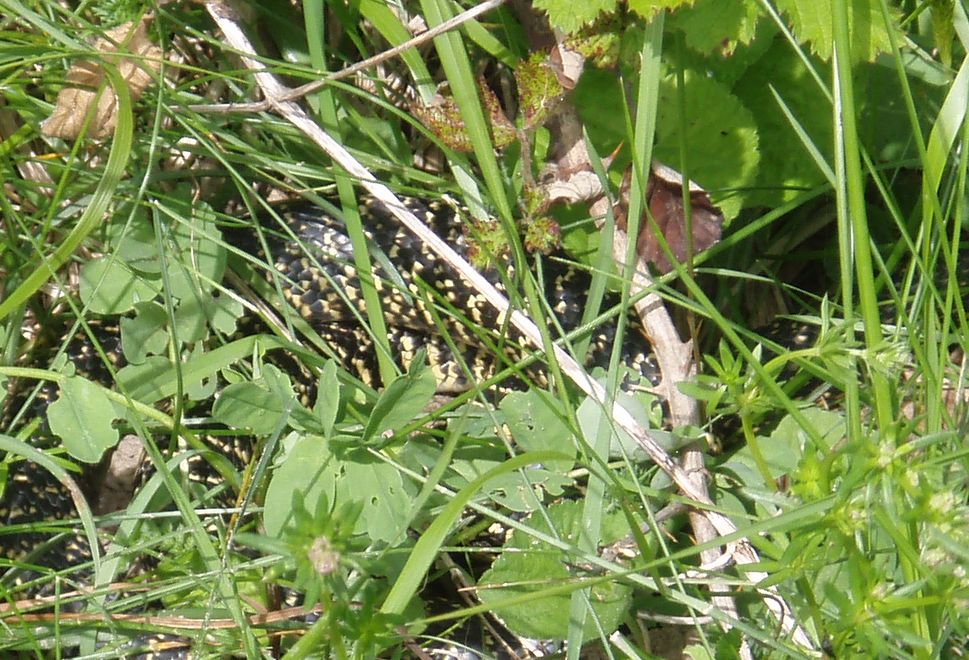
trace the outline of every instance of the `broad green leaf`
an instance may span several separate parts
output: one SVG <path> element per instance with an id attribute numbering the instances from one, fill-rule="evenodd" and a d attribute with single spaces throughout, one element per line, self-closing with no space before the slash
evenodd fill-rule
<path id="1" fill-rule="evenodd" d="M 317 389 L 317 397 L 313 411 L 322 427 L 325 436 L 331 435 L 338 415 L 340 404 L 340 387 L 336 372 L 336 362 L 328 361 L 322 370 Z"/>
<path id="2" fill-rule="evenodd" d="M 88 262 L 82 267 L 80 275 L 80 296 L 83 303 L 92 311 L 99 314 L 120 314 L 131 310 L 136 303 L 153 300 L 160 290 L 158 284 L 135 274 L 122 260 L 110 257 L 103 257 Z"/>
<path id="3" fill-rule="evenodd" d="M 891 28 L 887 28 L 882 16 L 882 0 L 848 0 L 849 32 L 851 36 L 851 54 L 854 61 L 873 61 L 879 53 L 890 52 L 891 46 L 888 29 L 896 30 L 898 11 L 889 5 L 889 15 L 894 19 Z M 810 43 L 813 52 L 825 60 L 830 59 L 833 49 L 832 0 L 778 0 L 777 7 L 789 17 L 794 33 L 802 43 Z M 899 33 L 895 38 L 901 42 L 905 36 Z"/>
<path id="4" fill-rule="evenodd" d="M 615 119 L 624 116 L 622 82 L 612 73 L 591 68 L 583 73 L 573 93 L 576 108 L 579 113 L 583 126 L 602 153 L 609 153 L 626 139 L 626 130 L 623 122 Z"/>
<path id="5" fill-rule="evenodd" d="M 208 328 L 208 318 L 210 313 L 217 309 L 211 298 L 206 293 L 196 292 L 196 294 L 183 298 L 175 309 L 175 326 L 177 340 L 183 345 L 191 345 L 202 340 L 207 336 Z"/>
<path id="6" fill-rule="evenodd" d="M 417 417 L 426 407 L 436 391 L 436 382 L 433 372 L 425 366 L 425 357 L 419 352 L 407 373 L 393 380 L 380 396 L 372 411 L 361 439 L 365 443 L 389 431 L 394 431 Z"/>
<path id="7" fill-rule="evenodd" d="M 482 484 L 481 493 L 510 510 L 521 513 L 533 512 L 543 500 L 541 492 L 536 490 L 536 486 L 551 482 L 549 492 L 560 493 L 564 485 L 571 483 L 570 479 L 563 478 L 561 474 L 538 467 L 529 467 L 522 472 L 502 473 Z M 456 455 L 451 468 L 461 478 L 449 477 L 444 481 L 453 488 L 463 488 L 469 483 L 501 465 L 503 456 L 497 456 L 493 459 L 465 457 L 460 450 Z"/>
<path id="8" fill-rule="evenodd" d="M 757 443 L 773 478 L 792 473 L 805 453 L 805 446 L 811 445 L 808 436 L 790 416 L 785 416 L 769 437 L 758 436 Z M 809 406 L 802 411 L 805 419 L 815 428 L 828 449 L 845 436 L 846 422 L 843 413 L 824 410 Z M 756 462 L 749 447 L 744 447 L 735 453 L 722 467 L 733 472 L 746 484 L 758 487 L 763 485 L 763 478 L 758 471 Z"/>
<path id="9" fill-rule="evenodd" d="M 953 45 L 956 41 L 956 32 L 954 24 L 954 0 L 930 0 L 934 41 L 939 52 L 939 59 L 944 66 L 951 68 Z"/>
<path id="10" fill-rule="evenodd" d="M 527 453 L 511 458 L 469 484 L 464 488 L 449 502 L 421 536 L 410 555 L 405 565 L 399 572 L 399 576 L 381 608 L 382 613 L 401 613 L 410 601 L 431 566 L 450 530 L 469 502 L 477 493 L 483 484 L 502 473 L 518 469 L 532 462 L 558 460 L 561 456 L 551 452 Z"/>
<path id="11" fill-rule="evenodd" d="M 802 62 L 786 43 L 777 40 L 772 48 L 744 74 L 732 89 L 746 107 L 756 109 L 759 140 L 760 166 L 754 189 L 746 193 L 747 205 L 763 205 L 772 207 L 791 200 L 804 191 L 824 183 L 824 176 L 812 160 L 795 131 L 776 102 L 772 89 L 778 94 L 828 163 L 832 163 L 832 147 L 834 143 L 831 108 Z M 823 76 L 825 72 L 824 67 L 819 67 Z"/>
<path id="12" fill-rule="evenodd" d="M 671 433 L 656 429 L 656 425 L 640 400 L 624 392 L 618 392 L 615 399 L 631 413 L 643 428 L 650 429 L 650 434 L 667 452 L 674 452 L 691 440 L 679 438 Z M 602 418 L 606 413 L 601 403 L 587 396 L 579 407 L 576 416 L 584 435 L 591 443 L 601 427 Z M 610 445 L 610 457 L 615 458 L 625 456 L 634 461 L 648 461 L 649 457 L 637 442 L 631 438 L 627 432 L 613 424 Z"/>
<path id="13" fill-rule="evenodd" d="M 283 412 L 283 403 L 275 394 L 252 382 L 228 385 L 223 391 L 213 408 L 213 417 L 218 421 L 236 429 L 247 430 L 256 435 L 267 435 L 275 429 Z"/>
<path id="14" fill-rule="evenodd" d="M 184 363 L 186 370 L 200 364 L 204 366 L 199 371 L 197 379 L 187 379 L 183 382 L 185 394 L 193 401 L 203 401 L 212 398 L 220 384 L 219 378 L 216 373 L 209 374 L 206 363 L 210 355 L 203 346 L 199 346 L 190 352 Z"/>
<path id="15" fill-rule="evenodd" d="M 628 5 L 630 10 L 638 14 L 647 20 L 651 20 L 660 12 L 666 10 L 672 10 L 692 5 L 695 0 L 629 0 Z"/>
<path id="16" fill-rule="evenodd" d="M 158 256 L 158 247 L 154 231 L 150 222 L 144 213 L 138 212 L 132 222 L 124 224 L 116 223 L 109 224 L 109 243 L 112 247 L 114 256 L 123 262 L 134 271 L 149 275 L 158 275 L 161 271 L 161 261 Z"/>
<path id="17" fill-rule="evenodd" d="M 415 491 L 404 482 L 400 472 L 392 465 L 363 450 L 354 450 L 343 460 L 337 482 L 337 504 L 354 501 L 362 503 L 363 509 L 354 533 L 365 533 L 372 541 L 390 543 L 401 538 L 406 524 L 409 519 L 409 508 Z"/>
<path id="18" fill-rule="evenodd" d="M 153 402 L 174 391 L 175 376 L 171 361 L 167 357 L 160 355 L 147 356 L 142 364 L 129 364 L 118 371 L 117 378 L 119 385 L 132 397 L 137 400 Z"/>
<path id="19" fill-rule="evenodd" d="M 682 32 L 688 46 L 701 53 L 717 53 L 724 56 L 731 56 L 739 43 L 749 44 L 755 35 L 761 15 L 758 3 L 754 0 L 742 0 L 731 2 L 724 2 L 720 0 L 697 0 L 690 9 L 673 13 L 668 19 L 666 24 L 668 28 L 677 28 Z"/>
<path id="20" fill-rule="evenodd" d="M 495 612 L 514 633 L 527 637 L 541 639 L 565 639 L 568 633 L 571 590 L 583 587 L 574 567 L 576 561 L 560 550 L 517 529 L 506 544 L 503 552 L 478 583 L 478 594 L 483 604 L 494 607 Z M 591 587 L 590 606 L 606 636 L 618 628 L 631 604 L 632 589 L 618 580 L 601 582 Z M 559 537 L 564 541 L 574 543 L 582 529 L 582 502 L 568 501 L 548 507 L 547 516 L 532 514 L 526 523 L 537 531 Z M 604 516 L 602 529 L 603 543 L 610 544 L 623 537 L 628 530 L 625 519 L 621 514 L 611 513 Z M 591 616 L 586 619 L 583 635 L 585 641 L 599 636 L 599 630 Z M 502 605 L 501 601 L 516 596 L 534 596 L 524 602 Z M 571 587 L 545 594 L 554 587 Z"/>
<path id="21" fill-rule="evenodd" d="M 52 431 L 61 438 L 65 447 L 74 458 L 87 463 L 95 463 L 99 461 L 106 450 L 116 445 L 119 438 L 118 432 L 112 425 L 115 415 L 114 407 L 102 388 L 81 377 L 68 377 L 62 381 L 58 398 L 47 409 L 49 425 Z"/>
<path id="22" fill-rule="evenodd" d="M 406 515 L 414 493 L 413 488 L 403 482 L 401 474 L 392 466 L 364 450 L 356 450 L 335 454 L 330 443 L 316 435 L 305 435 L 297 440 L 287 453 L 285 460 L 274 472 L 267 491 L 265 520 L 267 535 L 276 536 L 290 523 L 290 506 L 294 492 L 298 493 L 307 511 L 316 511 L 323 499 L 335 509 L 351 502 L 358 502 L 363 508 L 353 533 L 365 533 L 374 541 L 389 542 L 401 538 L 401 526 L 410 518 Z"/>
<path id="23" fill-rule="evenodd" d="M 250 431 L 257 435 L 268 435 L 278 428 L 284 421 L 282 417 L 291 407 L 294 396 L 289 378 L 272 365 L 263 365 L 263 377 L 253 382 L 234 383 L 225 388 L 216 402 L 212 412 L 215 419 L 233 428 Z"/>
<path id="24" fill-rule="evenodd" d="M 574 33 L 585 25 L 592 22 L 598 18 L 600 14 L 615 11 L 618 4 L 617 0 L 589 0 L 585 1 L 569 0 L 537 0 L 533 3 L 537 8 L 545 10 L 552 25 L 563 30 L 568 33 Z"/>
<path id="25" fill-rule="evenodd" d="M 244 309 L 242 303 L 229 295 L 221 295 L 217 292 L 213 292 L 209 300 L 211 306 L 207 311 L 207 315 L 211 328 L 229 337 L 236 333 L 238 319 L 243 315 Z"/>
<path id="26" fill-rule="evenodd" d="M 171 236 L 175 244 L 177 253 L 177 261 L 169 264 L 169 279 L 173 296 L 182 300 L 186 300 L 196 296 L 201 292 L 212 292 L 215 283 L 221 282 L 227 263 L 227 252 L 221 241 L 221 233 L 214 221 L 214 215 L 208 206 L 193 206 L 191 212 L 186 215 L 184 221 L 174 225 L 171 230 Z"/>
<path id="27" fill-rule="evenodd" d="M 334 502 L 339 471 L 339 461 L 329 450 L 324 440 L 318 436 L 307 435 L 299 438 L 287 454 L 285 462 L 274 471 L 266 493 L 264 521 L 267 536 L 278 537 L 292 520 L 293 493 L 299 493 L 307 510 L 315 511 L 319 501 L 324 497 L 329 502 Z"/>
<path id="28" fill-rule="evenodd" d="M 679 93 L 674 76 L 668 76 L 661 84 L 657 123 L 657 134 L 653 152 L 654 158 L 679 171 L 681 147 L 680 130 L 685 129 L 686 152 L 689 156 L 689 177 L 709 191 L 711 200 L 719 207 L 728 221 L 736 216 L 745 204 L 745 194 L 737 191 L 751 186 L 756 178 L 760 163 L 758 127 L 753 116 L 741 100 L 728 89 L 709 77 L 688 70 L 685 77 L 685 96 L 686 116 L 680 114 Z"/>
<path id="29" fill-rule="evenodd" d="M 562 459 L 551 465 L 535 463 L 515 472 L 502 472 L 482 485 L 480 492 L 502 506 L 517 512 L 531 512 L 543 501 L 545 490 L 554 496 L 560 494 L 563 488 L 574 482 L 560 466 L 573 464 L 574 448 L 566 438 L 562 438 L 565 445 L 554 453 Z M 451 462 L 450 471 L 443 481 L 452 488 L 459 491 L 483 475 L 494 470 L 506 460 L 507 452 L 504 446 L 497 441 L 492 430 L 490 439 L 464 445 L 457 450 Z"/>
<path id="30" fill-rule="evenodd" d="M 157 355 L 162 354 L 166 347 L 168 340 L 168 318 L 164 307 L 154 302 L 145 302 L 135 304 L 136 317 L 122 317 L 120 321 L 122 346 L 125 357 L 129 364 L 140 364 L 150 355 Z"/>
<path id="31" fill-rule="evenodd" d="M 515 440 L 524 451 L 550 450 L 573 456 L 577 453 L 574 438 L 563 418 L 564 412 L 560 403 L 554 408 L 556 401 L 533 390 L 525 392 L 514 392 L 505 396 L 500 403 L 500 409 L 505 415 L 505 420 Z M 564 462 L 546 465 L 550 470 L 565 473 L 574 466 L 574 461 L 562 461 Z"/>

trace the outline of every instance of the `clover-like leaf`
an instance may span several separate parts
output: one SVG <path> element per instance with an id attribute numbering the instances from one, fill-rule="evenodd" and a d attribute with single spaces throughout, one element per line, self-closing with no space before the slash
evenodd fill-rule
<path id="1" fill-rule="evenodd" d="M 121 260 L 110 257 L 104 257 L 87 262 L 81 269 L 79 290 L 82 302 L 92 311 L 99 314 L 119 314 L 129 311 L 138 303 L 153 300 L 160 290 L 158 282 L 149 280 L 135 273 Z"/>
<path id="2" fill-rule="evenodd" d="M 61 385 L 58 398 L 47 408 L 48 422 L 52 432 L 60 437 L 69 454 L 78 460 L 89 463 L 97 463 L 105 451 L 117 444 L 119 437 L 118 431 L 111 425 L 116 416 L 114 407 L 104 390 L 88 380 L 78 376 L 65 378 Z"/>

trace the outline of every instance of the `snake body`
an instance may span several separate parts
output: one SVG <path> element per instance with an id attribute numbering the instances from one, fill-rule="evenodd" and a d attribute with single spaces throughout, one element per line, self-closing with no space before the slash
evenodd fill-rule
<path id="1" fill-rule="evenodd" d="M 359 208 L 374 255 L 374 285 L 379 294 L 388 326 L 388 340 L 395 357 L 406 370 L 419 349 L 425 349 L 440 392 L 460 392 L 493 375 L 497 367 L 522 358 L 518 336 L 504 328 L 496 310 L 454 274 L 452 267 L 433 254 L 397 222 L 382 204 L 368 197 Z M 284 217 L 297 240 L 269 240 L 270 259 L 279 275 L 279 283 L 289 303 L 329 342 L 346 366 L 368 384 L 378 384 L 375 342 L 360 322 L 367 312 L 344 222 L 316 207 L 300 205 L 287 209 Z M 591 278 L 587 272 L 553 257 L 543 261 L 541 285 L 549 313 L 552 337 L 575 330 L 581 322 Z M 465 258 L 470 246 L 455 209 L 444 203 L 404 198 L 404 204 Z M 631 314 L 620 361 L 632 369 L 631 384 L 654 384 L 659 375 L 637 317 Z M 591 333 L 587 366 L 607 367 L 617 327 L 614 320 L 596 327 Z M 505 293 L 512 267 L 486 269 L 483 274 L 497 288 Z M 529 372 L 542 386 L 546 383 L 541 369 Z M 618 302 L 612 297 L 606 297 L 605 308 Z"/>

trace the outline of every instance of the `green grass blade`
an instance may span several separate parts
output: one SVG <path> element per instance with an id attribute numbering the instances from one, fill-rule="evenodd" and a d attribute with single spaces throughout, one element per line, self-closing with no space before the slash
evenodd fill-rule
<path id="1" fill-rule="evenodd" d="M 15 291 L 0 303 L 0 321 L 7 317 L 11 312 L 31 298 L 70 257 L 93 230 L 100 224 L 108 207 L 116 195 L 116 190 L 125 172 L 126 165 L 131 155 L 133 127 L 131 102 L 126 85 L 115 67 L 104 65 L 104 71 L 112 86 L 101 93 L 114 92 L 117 96 L 117 121 L 111 150 L 101 179 L 87 207 L 76 226 L 50 256 L 44 259 Z"/>

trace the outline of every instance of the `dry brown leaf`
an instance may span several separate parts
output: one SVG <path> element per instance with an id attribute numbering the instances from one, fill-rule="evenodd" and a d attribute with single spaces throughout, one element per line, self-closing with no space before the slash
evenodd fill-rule
<path id="1" fill-rule="evenodd" d="M 41 124 L 42 131 L 46 136 L 73 139 L 77 138 L 96 98 L 97 106 L 88 129 L 88 135 L 95 138 L 104 138 L 113 132 L 116 124 L 117 98 L 109 86 L 98 96 L 98 91 L 104 80 L 104 71 L 100 63 L 83 59 L 76 63 L 67 74 L 68 85 L 58 95 L 57 102 L 51 116 Z M 160 67 L 161 49 L 148 40 L 147 27 L 152 17 L 146 16 L 136 25 L 131 22 L 121 25 L 107 32 L 106 38 L 99 39 L 95 45 L 97 51 L 104 54 L 104 60 L 116 66 L 127 85 L 132 100 L 136 101 L 151 82 Z"/>

